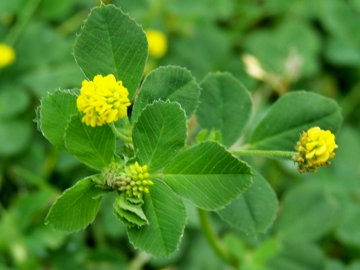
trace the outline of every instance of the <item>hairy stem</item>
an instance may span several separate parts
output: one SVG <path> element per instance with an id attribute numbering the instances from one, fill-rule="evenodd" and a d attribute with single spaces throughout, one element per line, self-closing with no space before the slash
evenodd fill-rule
<path id="1" fill-rule="evenodd" d="M 82 11 L 84 12 L 80 12 L 74 15 L 64 22 L 57 28 L 57 31 L 63 36 L 67 36 L 72 33 L 76 31 L 82 24 L 86 18 L 88 14 L 89 13 Z"/>
<path id="2" fill-rule="evenodd" d="M 273 157 L 286 158 L 290 158 L 290 159 L 295 156 L 299 154 L 298 153 L 294 151 L 290 151 L 270 150 L 252 150 L 238 149 L 232 151 L 233 154 L 241 156 L 256 156 Z"/>
<path id="3" fill-rule="evenodd" d="M 143 267 L 151 258 L 152 257 L 148 254 L 144 252 L 138 252 L 135 257 L 130 263 L 129 270 L 139 270 L 143 269 Z"/>
<path id="4" fill-rule="evenodd" d="M 129 136 L 125 134 L 124 134 L 117 129 L 114 124 L 115 123 L 113 123 L 109 125 L 111 128 L 113 132 L 116 137 L 123 140 L 123 141 L 127 143 L 131 143 L 132 142 L 132 138 Z"/>
<path id="5" fill-rule="evenodd" d="M 198 215 L 200 220 L 201 228 L 205 236 L 211 247 L 218 256 L 220 258 L 225 262 L 231 265 L 236 267 L 240 264 L 239 263 L 229 252 L 225 245 L 221 241 L 212 227 L 209 215 L 206 211 L 199 209 L 198 210 Z"/>

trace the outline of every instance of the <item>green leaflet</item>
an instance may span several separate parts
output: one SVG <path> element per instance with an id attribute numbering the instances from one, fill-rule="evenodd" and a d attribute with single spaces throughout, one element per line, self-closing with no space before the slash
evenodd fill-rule
<path id="1" fill-rule="evenodd" d="M 76 105 L 77 96 L 70 91 L 63 90 L 59 90 L 50 94 L 42 99 L 39 111 L 40 128 L 43 134 L 51 143 L 60 148 L 64 148 L 64 135 L 66 127 L 70 119 L 70 117 L 78 113 Z"/>
<path id="2" fill-rule="evenodd" d="M 83 163 L 95 169 L 102 169 L 109 165 L 113 158 L 115 150 L 115 136 L 108 125 L 97 127 L 91 127 L 84 124 L 78 115 L 74 115 L 71 119 L 65 131 L 65 145 L 67 150 Z"/>
<path id="3" fill-rule="evenodd" d="M 135 123 L 142 111 L 147 105 L 152 103 L 157 100 L 178 102 L 185 111 L 188 118 L 192 115 L 196 108 L 198 103 L 200 92 L 200 88 L 195 79 L 187 69 L 175 66 L 167 66 L 163 67 L 160 67 L 148 74 L 143 83 L 139 94 L 134 105 L 132 113 L 132 121 Z"/>
<path id="4" fill-rule="evenodd" d="M 17 86 L 9 85 L 5 85 L 1 87 L 0 98 L 0 120 L 9 119 L 13 118 L 22 113 L 26 110 L 30 103 L 30 97 L 24 88 Z"/>
<path id="5" fill-rule="evenodd" d="M 10 156 L 18 153 L 28 147 L 31 141 L 33 134 L 33 125 L 30 118 L 26 118 L 24 119 L 18 119 L 4 120 L 0 121 L 0 139 L 1 143 L 0 152 L 0 156 Z"/>
<path id="6" fill-rule="evenodd" d="M 336 223 L 339 212 L 337 201 L 333 195 L 321 186 L 310 182 L 308 182 L 289 191 L 284 198 L 283 202 L 283 206 L 276 224 L 276 228 L 278 232 L 283 238 L 298 241 L 317 240 L 331 230 L 332 230 Z M 293 221 L 297 219 L 297 223 Z"/>
<path id="7" fill-rule="evenodd" d="M 247 234 L 257 234 L 266 231 L 274 221 L 278 208 L 278 202 L 275 193 L 272 188 L 264 178 L 259 173 L 255 173 L 252 186 L 227 206 L 219 211 L 218 213 L 222 219 L 232 226 L 239 229 Z"/>
<path id="8" fill-rule="evenodd" d="M 114 208 L 115 215 L 122 221 L 129 226 L 136 226 L 134 225 L 141 226 L 149 223 L 142 209 L 142 203 L 135 203 L 130 200 L 127 200 L 124 193 L 121 193 L 116 199 L 113 206 Z"/>
<path id="9" fill-rule="evenodd" d="M 248 270 L 269 270 L 267 263 L 276 256 L 278 255 L 281 250 L 282 243 L 276 238 L 269 238 L 263 241 L 259 242 L 258 246 L 253 250 L 249 250 L 241 237 L 234 233 L 227 233 L 224 237 L 224 243 L 228 248 L 229 252 L 241 262 L 241 267 Z"/>
<path id="10" fill-rule="evenodd" d="M 354 15 L 356 14 L 354 6 L 357 1 L 353 1 L 354 5 L 341 1 L 329 1 L 322 3 L 318 6 L 320 22 L 326 31 L 330 34 L 327 41 L 324 52 L 325 57 L 331 62 L 340 66 L 358 67 L 360 62 L 359 41 L 359 36 L 357 29 L 359 22 L 358 16 Z"/>
<path id="11" fill-rule="evenodd" d="M 250 95 L 247 89 L 234 77 L 228 73 L 217 72 L 208 75 L 201 83 L 201 89 L 200 104 L 196 114 L 199 125 L 203 128 L 209 130 L 215 130 L 221 132 L 221 142 L 230 147 L 240 136 L 249 119 L 251 113 L 252 103 Z"/>
<path id="12" fill-rule="evenodd" d="M 296 242 L 284 240 L 281 244 L 282 247 L 280 252 L 273 258 L 269 261 L 268 267 L 272 270 L 313 270 L 324 269 L 325 256 L 320 248 L 311 242 Z"/>
<path id="13" fill-rule="evenodd" d="M 153 178 L 154 184 L 151 188 L 149 193 L 144 196 L 144 204 L 143 206 L 145 214 L 150 224 L 139 227 L 129 227 L 128 232 L 129 238 L 133 245 L 146 251 L 156 256 L 163 256 L 168 255 L 176 250 L 185 227 L 186 221 L 186 216 L 185 207 L 181 199 L 165 184 L 161 181 Z"/>
<path id="14" fill-rule="evenodd" d="M 94 76 L 99 74 L 104 75 L 113 74 L 117 79 L 122 81 L 124 86 L 128 89 L 131 97 L 133 96 L 140 82 L 143 72 L 148 53 L 147 42 L 145 34 L 140 26 L 133 20 L 119 9 L 112 5 L 103 5 L 92 10 L 76 41 L 74 49 L 74 55 L 77 62 L 87 77 L 92 80 Z"/>
<path id="15" fill-rule="evenodd" d="M 137 153 L 137 157 L 142 166 L 143 165 L 148 164 L 150 172 L 154 172 L 164 167 L 177 152 L 184 147 L 187 133 L 186 120 L 185 112 L 178 103 L 171 102 L 157 101 L 152 104 L 147 106 L 143 111 L 133 129 L 133 139 L 134 147 Z"/>
<path id="16" fill-rule="evenodd" d="M 92 223 L 96 216 L 99 209 L 103 190 L 96 188 L 90 176 L 77 182 L 76 184 L 64 191 L 62 195 L 54 202 L 47 215 L 46 222 L 51 224 L 55 229 L 70 232 L 77 231 L 83 229 L 91 223 Z"/>
<path id="17" fill-rule="evenodd" d="M 344 213 L 338 227 L 337 226 L 336 233 L 337 237 L 343 242 L 349 245 L 359 245 L 360 241 L 359 223 L 360 221 L 360 212 L 358 204 L 354 202 L 350 202 L 352 203 L 347 203 L 344 208 Z"/>
<path id="18" fill-rule="evenodd" d="M 293 150 L 300 136 L 301 132 L 306 130 L 311 127 L 318 126 L 323 129 L 328 129 L 335 133 L 339 129 L 342 119 L 339 107 L 335 101 L 314 93 L 302 91 L 299 91 L 287 94 L 280 98 L 270 109 L 254 130 L 250 140 L 251 147 L 256 149 L 281 150 Z"/>
<path id="19" fill-rule="evenodd" d="M 163 173 L 165 182 L 174 190 L 183 197 L 188 199 L 200 208 L 208 210 L 215 210 L 223 207 L 249 187 L 252 182 L 252 174 L 249 166 L 235 157 L 225 150 L 225 148 L 214 142 L 205 142 L 185 150 L 172 159 L 168 165 L 164 169 Z"/>

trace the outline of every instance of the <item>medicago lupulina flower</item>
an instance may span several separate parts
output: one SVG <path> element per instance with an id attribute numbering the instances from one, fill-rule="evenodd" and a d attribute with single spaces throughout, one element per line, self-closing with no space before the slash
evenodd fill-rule
<path id="1" fill-rule="evenodd" d="M 148 43 L 148 47 L 150 56 L 157 59 L 161 58 L 166 54 L 168 46 L 168 43 L 167 38 L 164 33 L 161 32 L 157 30 L 150 29 L 146 31 L 146 35 Z"/>
<path id="2" fill-rule="evenodd" d="M 0 68 L 10 65 L 15 61 L 16 55 L 14 49 L 6 44 L 0 43 Z"/>
<path id="3" fill-rule="evenodd" d="M 317 167 L 329 165 L 329 159 L 334 158 L 335 156 L 334 150 L 338 147 L 335 142 L 335 135 L 329 130 L 323 130 L 318 127 L 313 127 L 308 130 L 303 132 L 300 137 L 299 141 L 297 142 L 296 149 L 299 154 L 292 158 L 298 163 L 300 173 L 301 172 L 312 172 L 316 171 Z"/>
<path id="4" fill-rule="evenodd" d="M 140 166 L 136 161 L 133 165 L 127 166 L 125 170 L 125 174 L 118 183 L 120 191 L 125 192 L 128 196 L 137 198 L 141 198 L 143 195 L 143 193 L 149 193 L 149 186 L 153 185 L 153 181 L 149 180 L 150 175 L 148 172 L 148 165 Z"/>
<path id="5" fill-rule="evenodd" d="M 138 199 L 142 199 L 144 193 L 149 193 L 149 186 L 155 184 L 150 179 L 150 175 L 148 172 L 148 166 L 146 165 L 141 166 L 138 162 L 133 163 L 124 167 L 118 163 L 114 163 L 109 166 L 108 170 L 104 173 L 106 181 L 106 186 L 112 189 L 114 189 L 126 194 L 129 197 Z"/>
<path id="6" fill-rule="evenodd" d="M 116 81 L 115 76 L 111 74 L 106 76 L 96 75 L 92 81 L 83 80 L 79 97 L 77 99 L 77 107 L 80 112 L 84 113 L 82 120 L 85 124 L 93 127 L 97 126 L 101 126 L 107 123 L 111 123 L 116 121 L 119 119 L 127 116 L 127 107 L 131 104 L 128 96 L 129 94 L 127 89 L 122 85 L 122 81 Z"/>

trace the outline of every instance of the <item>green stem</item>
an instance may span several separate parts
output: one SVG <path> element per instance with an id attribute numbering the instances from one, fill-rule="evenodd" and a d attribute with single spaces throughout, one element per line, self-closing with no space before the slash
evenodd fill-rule
<path id="1" fill-rule="evenodd" d="M 129 270 L 141 270 L 151 258 L 152 257 L 148 254 L 144 252 L 138 252 L 135 257 L 130 263 Z"/>
<path id="2" fill-rule="evenodd" d="M 81 25 L 86 18 L 88 13 L 86 12 L 79 12 L 60 25 L 57 29 L 57 30 L 62 36 L 66 36 L 73 32 L 75 32 Z"/>
<path id="3" fill-rule="evenodd" d="M 45 189 L 51 190 L 52 188 L 45 179 L 47 178 L 41 178 L 31 171 L 25 168 L 15 165 L 11 168 L 12 171 L 15 175 L 16 176 L 24 178 L 27 182 L 33 185 L 42 190 Z"/>
<path id="4" fill-rule="evenodd" d="M 44 179 L 49 180 L 56 166 L 56 164 L 59 158 L 59 150 L 55 148 L 51 148 L 51 150 L 47 156 L 44 162 L 42 170 L 43 171 Z"/>
<path id="5" fill-rule="evenodd" d="M 198 214 L 200 221 L 201 228 L 207 240 L 214 251 L 219 257 L 220 258 L 227 263 L 236 267 L 237 267 L 239 263 L 229 252 L 226 247 L 221 241 L 213 229 L 211 225 L 210 218 L 207 212 L 203 210 L 199 209 L 198 210 Z"/>
<path id="6" fill-rule="evenodd" d="M 114 134 L 117 138 L 121 139 L 125 142 L 127 143 L 131 143 L 132 142 L 132 138 L 126 135 L 121 132 L 115 127 L 114 123 L 113 123 L 109 125 L 111 128 Z"/>
<path id="7" fill-rule="evenodd" d="M 23 8 L 21 13 L 19 14 L 19 18 L 16 24 L 9 33 L 7 37 L 6 36 L 6 41 L 8 44 L 13 46 L 23 31 L 27 26 L 28 25 L 31 18 L 39 5 L 41 1 L 42 0 L 33 0 L 31 1 L 26 1 L 27 5 Z"/>
<path id="8" fill-rule="evenodd" d="M 274 157 L 287 158 L 291 158 L 294 156 L 298 155 L 298 153 L 294 151 L 290 151 L 270 150 L 254 150 L 236 149 L 238 150 L 233 150 L 232 153 L 236 155 L 242 156 L 246 155 L 247 156 L 255 156 Z"/>

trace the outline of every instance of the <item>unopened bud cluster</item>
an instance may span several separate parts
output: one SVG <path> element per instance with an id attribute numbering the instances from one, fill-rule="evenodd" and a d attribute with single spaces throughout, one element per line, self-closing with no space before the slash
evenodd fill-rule
<path id="1" fill-rule="evenodd" d="M 115 184 L 121 192 L 125 192 L 128 196 L 136 198 L 141 198 L 143 195 L 143 193 L 149 193 L 149 186 L 153 185 L 153 182 L 149 179 L 150 175 L 148 172 L 148 165 L 140 166 L 137 161 L 135 163 L 125 168 L 125 172 L 121 174 L 121 176 L 116 180 Z"/>
<path id="2" fill-rule="evenodd" d="M 114 189 L 126 194 L 129 197 L 140 199 L 142 199 L 143 194 L 149 192 L 149 187 L 155 183 L 149 179 L 150 175 L 148 172 L 148 165 L 141 166 L 138 162 L 132 163 L 134 164 L 124 166 L 122 163 L 113 162 L 107 169 L 103 174 L 105 179 L 105 184 L 107 188 Z"/>

